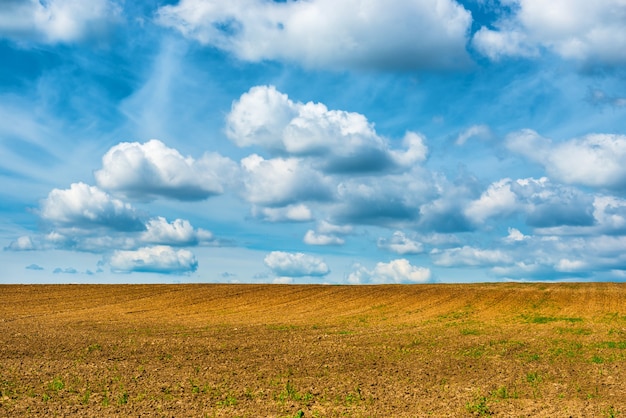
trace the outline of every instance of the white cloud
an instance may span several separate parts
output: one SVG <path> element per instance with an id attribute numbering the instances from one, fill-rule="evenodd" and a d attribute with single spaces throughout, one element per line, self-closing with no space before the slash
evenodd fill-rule
<path id="1" fill-rule="evenodd" d="M 4 36 L 18 40 L 33 40 L 48 43 L 73 42 L 80 40 L 91 34 L 101 33 L 113 23 L 119 20 L 122 9 L 116 2 L 108 0 L 92 0 L 87 2 L 78 0 L 26 0 L 20 1 L 4 0 L 0 5 L 0 37 Z"/>
<path id="2" fill-rule="evenodd" d="M 150 247 L 144 247 L 134 251 L 115 251 L 111 256 L 108 261 L 112 271 L 118 273 L 143 272 L 153 272 L 167 274 L 176 274 L 193 272 L 197 269 L 198 263 L 194 254 L 188 250 L 182 249 L 176 250 L 168 246 L 154 246 Z"/>
<path id="3" fill-rule="evenodd" d="M 215 240 L 211 232 L 203 229 L 195 230 L 188 220 L 177 219 L 169 224 L 164 217 L 158 217 L 149 220 L 146 224 L 146 231 L 141 234 L 140 240 L 145 243 L 150 244 L 161 244 L 177 246 L 205 244 Z"/>
<path id="4" fill-rule="evenodd" d="M 473 125 L 468 128 L 459 134 L 455 142 L 458 145 L 464 145 L 468 139 L 476 137 L 481 139 L 488 138 L 492 135 L 490 128 L 486 125 Z"/>
<path id="5" fill-rule="evenodd" d="M 30 251 L 38 249 L 36 244 L 35 244 L 30 236 L 21 236 L 16 239 L 9 244 L 4 250 L 17 251 Z"/>
<path id="6" fill-rule="evenodd" d="M 334 235 L 326 234 L 319 233 L 312 230 L 308 230 L 304 237 L 303 242 L 309 245 L 327 246 L 330 245 L 343 245 L 345 242 L 345 240 L 341 238 Z"/>
<path id="7" fill-rule="evenodd" d="M 507 215 L 515 211 L 518 207 L 517 195 L 511 189 L 511 180 L 507 178 L 498 181 L 491 184 L 487 190 L 483 193 L 479 199 L 471 202 L 465 210 L 465 214 L 468 218 L 477 223 L 482 223 L 488 218 L 498 215 Z"/>
<path id="8" fill-rule="evenodd" d="M 594 209 L 594 217 L 596 221 L 596 225 L 605 233 L 621 233 L 626 232 L 626 200 L 611 196 L 596 196 L 593 203 Z"/>
<path id="9" fill-rule="evenodd" d="M 564 258 L 559 260 L 555 267 L 555 270 L 561 272 L 572 272 L 585 271 L 589 267 L 585 261 L 579 260 L 572 260 Z"/>
<path id="10" fill-rule="evenodd" d="M 96 187 L 81 183 L 73 183 L 68 190 L 53 189 L 41 204 L 40 215 L 43 220 L 62 228 L 72 228 L 87 229 L 97 227 L 105 227 L 113 230 L 126 231 L 136 231 L 145 229 L 135 209 L 130 205 L 112 197 Z"/>
<path id="11" fill-rule="evenodd" d="M 557 144 L 553 147 L 553 153 L 549 156 L 547 170 L 566 183 L 579 184 L 595 187 L 605 187 L 623 190 L 626 186 L 626 166 L 623 162 L 626 158 L 626 136 L 619 135 L 595 134 Z"/>
<path id="12" fill-rule="evenodd" d="M 102 158 L 102 168 L 94 173 L 99 186 L 135 199 L 149 199 L 160 197 L 182 200 L 202 200 L 214 195 L 223 193 L 225 185 L 232 182 L 238 166 L 231 160 L 214 153 L 204 155 L 198 160 L 188 157 L 184 157 L 176 150 L 168 147 L 160 141 L 153 139 L 143 144 L 123 142 L 113 147 Z"/>
<path id="13" fill-rule="evenodd" d="M 303 204 L 295 204 L 276 208 L 268 207 L 258 207 L 254 206 L 252 211 L 254 215 L 263 219 L 269 222 L 307 222 L 313 220 L 313 215 L 309 207 Z"/>
<path id="14" fill-rule="evenodd" d="M 431 276 L 430 269 L 411 265 L 409 261 L 405 259 L 397 259 L 386 263 L 378 262 L 372 271 L 360 265 L 355 265 L 356 269 L 348 277 L 348 282 L 353 284 L 376 283 L 382 284 L 387 283 L 422 283 L 428 281 Z"/>
<path id="15" fill-rule="evenodd" d="M 259 146 L 274 154 L 307 157 L 318 168 L 328 172 L 371 172 L 410 167 L 426 159 L 427 151 L 424 137 L 414 132 L 407 132 L 403 140 L 404 150 L 391 150 L 386 139 L 377 134 L 372 124 L 361 114 L 337 110 L 329 110 L 323 103 L 294 103 L 284 94 L 279 92 L 272 86 L 255 86 L 235 101 L 227 118 L 227 136 L 240 147 Z"/>
<path id="16" fill-rule="evenodd" d="M 469 63 L 465 47 L 472 19 L 471 14 L 456 2 L 451 0 L 419 0 L 391 3 L 384 1 L 345 0 L 339 3 L 332 0 L 314 0 L 303 2 L 268 2 L 260 0 L 249 0 L 234 2 L 224 2 L 217 0 L 181 0 L 179 4 L 163 6 L 157 11 L 157 21 L 162 25 L 178 30 L 185 36 L 232 53 L 240 59 L 249 61 L 280 60 L 299 63 L 307 67 L 340 69 L 353 68 L 393 69 L 458 68 Z"/>
<path id="17" fill-rule="evenodd" d="M 246 199 L 252 203 L 264 206 L 286 206 L 299 203 L 299 201 L 322 201 L 330 199 L 332 192 L 329 181 L 318 172 L 310 168 L 299 159 L 295 158 L 276 158 L 267 160 L 258 155 L 254 154 L 241 160 Z"/>
<path id="18" fill-rule="evenodd" d="M 496 31 L 483 27 L 475 35 L 473 41 L 475 47 L 482 53 L 493 59 L 498 59 L 504 56 L 535 56 L 541 48 L 547 49 L 565 58 L 581 61 L 586 63 L 612 65 L 626 63 L 626 3 L 622 0 L 555 0 L 547 3 L 541 0 L 514 0 L 510 2 L 515 11 L 512 16 L 506 16 L 496 23 Z"/>
<path id="19" fill-rule="evenodd" d="M 323 220 L 318 223 L 317 228 L 317 232 L 324 234 L 333 234 L 344 235 L 351 234 L 354 228 L 350 225 L 336 225 L 324 220 Z"/>
<path id="20" fill-rule="evenodd" d="M 497 61 L 505 57 L 511 56 L 530 57 L 538 56 L 538 50 L 528 39 L 527 35 L 523 32 L 519 30 L 511 29 L 504 31 L 496 31 L 483 27 L 474 34 L 472 42 L 474 46 L 478 51 L 492 60 Z"/>
<path id="21" fill-rule="evenodd" d="M 211 232 L 200 228 L 194 228 L 188 220 L 179 219 L 169 222 L 163 217 L 154 217 L 144 221 L 134 207 L 110 196 L 98 188 L 82 183 L 75 183 L 67 190 L 53 189 L 41 203 L 39 214 L 47 231 L 35 240 L 29 237 L 21 237 L 6 249 L 15 250 L 60 248 L 99 253 L 114 249 L 133 250 L 141 246 L 150 245 L 185 246 L 214 245 L 216 240 Z"/>
<path id="22" fill-rule="evenodd" d="M 520 242 L 528 239 L 529 237 L 523 234 L 522 232 L 515 228 L 508 228 L 508 236 L 504 238 L 504 242 L 511 243 Z"/>
<path id="23" fill-rule="evenodd" d="M 292 277 L 296 277 L 313 276 L 318 277 L 326 275 L 331 271 L 322 259 L 302 253 L 290 253 L 278 251 L 273 251 L 265 257 L 264 262 L 277 276 Z"/>
<path id="24" fill-rule="evenodd" d="M 379 248 L 388 250 L 401 255 L 410 254 L 418 254 L 424 251 L 422 243 L 413 240 L 409 238 L 401 231 L 395 231 L 391 237 L 387 239 L 383 238 L 379 238 L 377 244 Z"/>
<path id="25" fill-rule="evenodd" d="M 622 163 L 626 158 L 626 136 L 614 134 L 591 134 L 578 138 L 556 143 L 540 136 L 534 131 L 526 130 L 512 134 L 507 137 L 507 147 L 512 150 L 542 164 L 550 175 L 566 183 L 619 190 L 626 190 L 626 165 Z"/>
<path id="26" fill-rule="evenodd" d="M 317 231 L 309 230 L 306 233 L 303 241 L 309 245 L 319 245 L 323 246 L 328 245 L 343 245 L 346 241 L 339 236 L 351 234 L 353 229 L 351 225 L 336 225 L 324 220 L 323 220 L 317 224 Z"/>
<path id="27" fill-rule="evenodd" d="M 499 250 L 481 249 L 468 246 L 454 248 L 442 250 L 434 249 L 430 254 L 435 265 L 447 267 L 462 266 L 470 266 L 474 267 L 483 266 L 491 266 L 501 264 L 507 264 L 512 262 L 511 256 Z"/>

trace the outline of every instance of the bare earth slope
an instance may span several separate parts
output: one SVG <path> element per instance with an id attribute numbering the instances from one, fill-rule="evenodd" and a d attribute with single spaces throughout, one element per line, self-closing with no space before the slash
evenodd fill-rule
<path id="1" fill-rule="evenodd" d="M 468 416 L 611 417 L 626 413 L 626 285 L 589 283 L 585 284 L 511 284 L 368 286 L 196 285 L 112 285 L 0 286 L 0 416 L 248 416 L 295 417 L 370 416 L 375 417 Z"/>

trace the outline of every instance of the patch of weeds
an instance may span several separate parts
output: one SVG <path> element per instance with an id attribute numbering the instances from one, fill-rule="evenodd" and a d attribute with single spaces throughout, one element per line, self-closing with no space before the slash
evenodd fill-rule
<path id="1" fill-rule="evenodd" d="M 533 396 L 536 397 L 539 393 L 539 388 L 538 390 L 539 382 L 540 384 L 543 380 L 542 376 L 537 372 L 529 372 L 526 376 L 526 380 L 531 386 L 533 390 Z"/>
<path id="2" fill-rule="evenodd" d="M 609 313 L 605 314 L 604 320 L 607 322 L 624 321 L 626 321 L 626 315 L 620 315 L 620 313 L 616 312 L 612 313 Z"/>
<path id="3" fill-rule="evenodd" d="M 564 333 L 575 335 L 588 335 L 592 334 L 592 330 L 588 328 L 574 328 L 560 327 L 555 331 L 560 334 L 566 334 Z"/>
<path id="4" fill-rule="evenodd" d="M 503 399 L 518 398 L 518 395 L 516 391 L 511 392 L 506 386 L 501 386 L 501 387 L 491 392 L 491 396 L 496 398 L 499 399 Z"/>
<path id="5" fill-rule="evenodd" d="M 244 393 L 244 397 L 250 400 L 254 399 L 255 395 L 255 393 L 251 390 L 253 389 L 245 388 Z"/>
<path id="6" fill-rule="evenodd" d="M 595 355 L 591 358 L 591 362 L 595 364 L 602 364 L 604 363 L 604 359 L 601 357 L 597 355 Z"/>
<path id="7" fill-rule="evenodd" d="M 81 402 L 83 405 L 87 405 L 89 402 L 90 397 L 91 393 L 91 391 L 87 389 L 81 398 Z"/>
<path id="8" fill-rule="evenodd" d="M 572 323 L 576 323 L 583 322 L 583 319 L 579 317 L 560 317 L 550 316 L 528 315 L 522 315 L 522 319 L 527 323 L 540 324 L 545 324 L 553 322 L 562 321 Z"/>
<path id="9" fill-rule="evenodd" d="M 15 395 L 15 389 L 16 385 L 15 382 L 6 380 L 2 380 L 0 383 L 0 398 L 7 396 L 7 397 L 11 397 Z"/>
<path id="10" fill-rule="evenodd" d="M 596 385 L 594 392 L 595 393 L 587 393 L 587 399 L 594 399 L 599 397 L 599 391 L 597 386 Z"/>
<path id="11" fill-rule="evenodd" d="M 48 388 L 56 392 L 63 389 L 65 385 L 63 381 L 60 377 L 55 377 L 52 382 L 49 383 Z"/>
<path id="12" fill-rule="evenodd" d="M 522 353 L 520 356 L 521 358 L 527 362 L 532 362 L 541 360 L 540 359 L 540 355 L 535 353 Z"/>
<path id="13" fill-rule="evenodd" d="M 470 329 L 466 328 L 460 330 L 461 335 L 479 335 L 480 333 L 479 331 L 475 329 Z"/>
<path id="14" fill-rule="evenodd" d="M 118 400 L 118 405 L 123 405 L 127 404 L 129 399 L 129 395 L 128 392 L 124 391 L 119 395 Z"/>
<path id="15" fill-rule="evenodd" d="M 102 406 L 106 407 L 110 405 L 110 401 L 108 392 L 105 392 L 105 393 L 102 400 Z"/>
<path id="16" fill-rule="evenodd" d="M 227 407 L 234 406 L 236 405 L 238 401 L 237 400 L 232 394 L 228 394 L 226 398 L 226 399 L 217 402 L 217 405 L 221 407 Z"/>
<path id="17" fill-rule="evenodd" d="M 201 389 L 191 378 L 190 380 L 191 390 L 193 394 L 199 394 L 201 390 Z"/>
<path id="18" fill-rule="evenodd" d="M 612 406 L 610 406 L 605 412 L 606 417 L 609 418 L 615 418 L 619 415 L 621 415 L 620 411 L 619 411 Z"/>
<path id="19" fill-rule="evenodd" d="M 539 383 L 543 380 L 541 376 L 540 376 L 538 372 L 528 372 L 526 376 L 526 380 L 527 382 L 533 384 L 531 385 L 535 385 Z"/>
<path id="20" fill-rule="evenodd" d="M 42 396 L 42 400 L 45 402 L 49 401 L 52 398 L 46 393 L 45 392 Z"/>
<path id="21" fill-rule="evenodd" d="M 462 320 L 466 319 L 472 314 L 472 310 L 471 307 L 467 307 L 464 309 L 456 311 L 452 311 L 448 313 L 437 316 L 437 319 L 442 320 Z"/>
<path id="22" fill-rule="evenodd" d="M 613 341 L 605 341 L 597 344 L 596 347 L 600 348 L 619 349 L 626 349 L 626 341 L 621 341 L 617 342 Z"/>
<path id="23" fill-rule="evenodd" d="M 287 400 L 296 401 L 303 401 L 308 402 L 313 399 L 313 395 L 307 392 L 303 394 L 299 392 L 293 384 L 288 380 L 286 384 L 284 389 L 277 395 L 277 399 L 282 402 Z"/>
<path id="24" fill-rule="evenodd" d="M 94 344 L 92 344 L 87 347 L 87 353 L 91 353 L 95 351 L 101 351 L 102 349 L 101 345 L 96 343 Z"/>
<path id="25" fill-rule="evenodd" d="M 555 356 L 561 356 L 563 355 L 569 358 L 573 358 L 577 357 L 581 355 L 583 346 L 580 342 L 574 341 L 569 341 L 566 340 L 562 341 L 556 341 L 556 343 L 560 343 L 562 346 L 551 350 L 551 353 Z"/>
<path id="26" fill-rule="evenodd" d="M 290 331 L 297 330 L 299 326 L 294 325 L 281 324 L 277 325 L 267 325 L 268 330 L 281 331 Z"/>
<path id="27" fill-rule="evenodd" d="M 482 357 L 485 353 L 485 346 L 483 345 L 477 345 L 464 350 L 461 353 L 462 355 L 467 357 L 478 358 Z"/>
<path id="28" fill-rule="evenodd" d="M 362 396 L 361 390 L 359 386 L 357 386 L 354 391 L 351 392 L 346 395 L 344 399 L 344 404 L 348 406 L 354 405 L 357 404 L 363 399 Z"/>
<path id="29" fill-rule="evenodd" d="M 345 330 L 341 330 L 337 332 L 339 333 L 337 334 L 342 335 L 351 335 L 355 333 L 353 331 Z"/>
<path id="30" fill-rule="evenodd" d="M 465 406 L 467 411 L 473 415 L 484 416 L 488 416 L 492 415 L 492 412 L 489 408 L 487 404 L 487 398 L 484 396 L 479 396 L 472 402 L 467 402 Z"/>

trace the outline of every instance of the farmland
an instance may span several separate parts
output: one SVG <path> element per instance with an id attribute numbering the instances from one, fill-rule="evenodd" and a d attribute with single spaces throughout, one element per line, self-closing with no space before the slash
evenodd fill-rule
<path id="1" fill-rule="evenodd" d="M 626 285 L 613 283 L 587 283 L 533 284 L 505 283 L 489 284 L 386 286 L 251 285 L 0 285 L 0 416 L 94 416 L 320 417 L 351 416 L 359 417 L 486 416 L 605 417 L 626 416 Z"/>

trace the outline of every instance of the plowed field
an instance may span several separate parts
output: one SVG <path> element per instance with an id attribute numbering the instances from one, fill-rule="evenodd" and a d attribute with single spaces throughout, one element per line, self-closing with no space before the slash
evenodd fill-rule
<path id="1" fill-rule="evenodd" d="M 185 285 L 116 285 L 0 286 L 0 416 L 264 417 L 420 417 L 424 416 L 583 417 L 626 416 L 626 284 L 502 284 L 379 286 Z"/>

